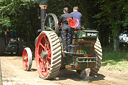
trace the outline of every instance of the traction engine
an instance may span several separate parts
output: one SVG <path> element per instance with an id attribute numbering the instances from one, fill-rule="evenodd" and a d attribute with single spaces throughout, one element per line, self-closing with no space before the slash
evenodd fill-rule
<path id="1" fill-rule="evenodd" d="M 35 59 L 38 73 L 41 79 L 51 79 L 55 78 L 58 74 L 60 70 L 60 69 L 65 68 L 71 70 L 75 70 L 80 74 L 84 72 L 86 73 L 82 74 L 83 75 L 87 74 L 86 75 L 87 77 L 96 75 L 100 68 L 102 59 L 102 49 L 101 44 L 98 38 L 98 31 L 94 30 L 80 29 L 82 30 L 74 30 L 73 38 L 72 40 L 72 44 L 67 47 L 70 48 L 69 52 L 65 52 L 63 51 L 63 47 L 61 35 L 61 30 L 59 29 L 57 16 L 56 15 L 52 13 L 46 14 L 47 5 L 40 5 L 41 9 L 41 31 L 38 37 L 36 38 L 35 43 Z M 32 62 L 32 53 L 29 47 L 26 47 L 23 52 L 22 57 L 23 66 L 26 71 L 30 71 L 31 70 Z M 77 23 L 75 25 L 75 21 L 73 21 L 69 19 L 70 25 L 74 26 L 74 29 Z"/>

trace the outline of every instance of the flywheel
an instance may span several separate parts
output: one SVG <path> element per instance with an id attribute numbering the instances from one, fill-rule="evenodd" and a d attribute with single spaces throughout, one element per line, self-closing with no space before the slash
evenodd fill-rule
<path id="1" fill-rule="evenodd" d="M 44 27 L 45 31 L 54 31 L 57 35 L 59 32 L 58 19 L 56 15 L 52 13 L 49 13 L 46 17 L 44 23 Z"/>

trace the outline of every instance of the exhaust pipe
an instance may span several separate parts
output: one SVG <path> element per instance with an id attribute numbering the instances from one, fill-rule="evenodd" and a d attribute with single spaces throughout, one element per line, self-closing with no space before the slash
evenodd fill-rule
<path id="1" fill-rule="evenodd" d="M 47 11 L 46 13 L 47 9 L 47 5 L 40 5 L 41 11 L 41 29 L 43 32 L 44 28 L 44 22 L 45 18 Z"/>

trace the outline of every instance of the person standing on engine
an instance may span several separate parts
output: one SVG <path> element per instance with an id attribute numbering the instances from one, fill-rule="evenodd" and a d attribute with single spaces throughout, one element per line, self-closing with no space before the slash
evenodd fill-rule
<path id="1" fill-rule="evenodd" d="M 79 24 L 77 28 L 75 29 L 81 29 L 81 21 L 82 15 L 79 11 L 78 13 L 78 6 L 74 6 L 73 8 L 73 12 L 69 13 L 74 17 L 72 18 L 75 18 L 79 20 Z"/>
<path id="2" fill-rule="evenodd" d="M 62 14 L 59 20 L 58 24 L 60 27 L 62 23 L 62 29 L 61 33 L 62 37 L 63 48 L 65 52 L 69 51 L 68 46 L 69 45 L 72 43 L 72 39 L 71 34 L 72 36 L 72 31 L 69 25 L 68 24 L 68 20 L 66 19 L 71 18 L 72 18 L 72 15 L 68 13 L 68 7 L 66 7 L 63 9 L 63 13 L 65 14 Z"/>

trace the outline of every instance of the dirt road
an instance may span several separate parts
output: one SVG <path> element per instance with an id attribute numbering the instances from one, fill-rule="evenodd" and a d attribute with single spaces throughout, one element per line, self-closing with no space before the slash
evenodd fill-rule
<path id="1" fill-rule="evenodd" d="M 105 67 L 101 67 L 101 68 L 97 77 L 91 79 L 91 82 L 88 82 L 81 79 L 78 74 L 74 71 L 70 71 L 65 69 L 60 71 L 59 75 L 53 80 L 44 80 L 40 78 L 39 78 L 36 67 L 35 61 L 33 61 L 32 70 L 28 72 L 23 70 L 22 64 L 21 57 L 13 56 L 2 56 L 0 57 L 1 61 L 2 75 L 3 85 L 124 85 L 128 84 L 128 70 L 114 70 L 108 69 Z"/>

